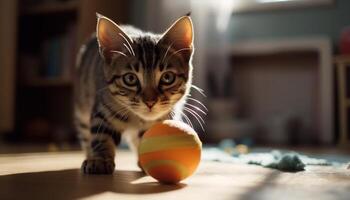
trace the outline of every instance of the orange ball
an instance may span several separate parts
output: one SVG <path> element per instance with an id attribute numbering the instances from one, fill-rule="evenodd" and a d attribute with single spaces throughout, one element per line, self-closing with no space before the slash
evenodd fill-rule
<path id="1" fill-rule="evenodd" d="M 183 122 L 172 120 L 168 120 L 155 124 L 147 131 L 146 131 L 141 140 L 139 147 L 139 158 L 140 164 L 147 174 L 158 180 L 159 182 L 166 183 L 177 183 L 194 173 L 200 161 L 202 144 L 197 134 L 193 129 Z"/>

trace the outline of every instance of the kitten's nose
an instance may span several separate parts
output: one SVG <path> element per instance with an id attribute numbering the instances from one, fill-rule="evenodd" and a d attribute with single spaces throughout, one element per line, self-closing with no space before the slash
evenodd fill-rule
<path id="1" fill-rule="evenodd" d="M 156 103 L 156 100 L 148 100 L 150 101 L 145 101 L 145 103 L 147 106 L 147 107 L 151 109 Z"/>

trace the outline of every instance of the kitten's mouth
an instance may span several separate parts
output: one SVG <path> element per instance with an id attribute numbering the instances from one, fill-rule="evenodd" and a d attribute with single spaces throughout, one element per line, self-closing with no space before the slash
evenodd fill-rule
<path id="1" fill-rule="evenodd" d="M 148 108 L 148 113 L 151 113 L 153 111 L 152 108 Z"/>
<path id="2" fill-rule="evenodd" d="M 141 118 L 146 121 L 152 121 L 157 120 L 161 118 L 165 115 L 166 115 L 166 112 L 164 111 L 156 111 L 156 109 L 152 108 L 146 108 L 148 109 L 140 112 L 135 112 L 135 114 Z"/>
<path id="3" fill-rule="evenodd" d="M 142 113 L 147 117 L 150 117 L 160 115 L 161 112 L 156 112 L 155 109 L 148 109 Z"/>

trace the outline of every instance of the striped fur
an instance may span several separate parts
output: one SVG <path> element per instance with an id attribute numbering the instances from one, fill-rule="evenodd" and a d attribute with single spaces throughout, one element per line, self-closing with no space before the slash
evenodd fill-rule
<path id="1" fill-rule="evenodd" d="M 192 38 L 192 30 L 186 30 L 182 27 L 183 20 L 187 25 L 192 22 L 189 17 L 182 17 L 163 35 L 143 32 L 130 26 L 118 26 L 106 17 L 98 15 L 97 32 L 86 44 L 82 46 L 77 59 L 77 73 L 78 77 L 75 84 L 75 121 L 82 147 L 86 152 L 87 157 L 82 166 L 82 172 L 90 174 L 108 174 L 114 171 L 115 146 L 119 144 L 122 136 L 128 141 L 130 148 L 135 150 L 144 131 L 157 122 L 175 116 L 181 116 L 181 109 L 184 105 L 191 86 L 192 72 L 191 58 L 193 52 L 192 41 L 182 42 L 182 31 L 191 31 Z M 136 79 L 138 83 L 134 86 L 127 85 Z M 110 33 L 114 33 L 113 37 L 108 38 Z M 175 77 L 172 85 L 168 83 Z"/>

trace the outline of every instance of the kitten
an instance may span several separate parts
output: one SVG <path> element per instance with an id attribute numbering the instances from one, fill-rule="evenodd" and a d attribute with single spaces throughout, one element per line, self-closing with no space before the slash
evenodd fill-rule
<path id="1" fill-rule="evenodd" d="M 126 137 L 130 149 L 137 150 L 142 133 L 155 123 L 173 117 L 178 118 L 185 103 L 191 86 L 192 77 L 193 33 L 192 21 L 188 15 L 180 18 L 162 35 L 145 32 L 130 26 L 119 26 L 105 16 L 97 14 L 97 27 L 95 36 L 82 47 L 78 55 L 77 70 L 78 77 L 75 87 L 75 122 L 83 148 L 86 152 L 86 159 L 82 165 L 82 172 L 89 174 L 112 174 L 115 167 L 114 159 L 115 155 L 115 146 L 120 143 L 121 136 Z"/>

